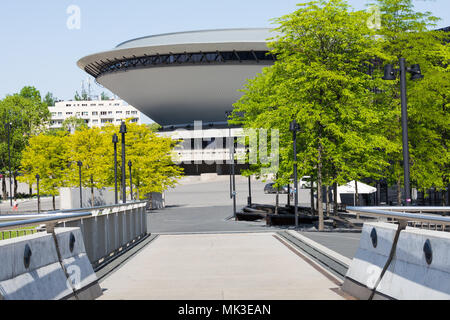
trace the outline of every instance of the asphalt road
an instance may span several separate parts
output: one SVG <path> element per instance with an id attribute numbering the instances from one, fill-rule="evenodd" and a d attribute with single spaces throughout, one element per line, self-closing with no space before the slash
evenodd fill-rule
<path id="1" fill-rule="evenodd" d="M 0 214 L 21 213 L 38 213 L 37 204 L 37 199 L 33 199 L 31 200 L 18 200 L 18 211 L 13 211 L 9 200 L 0 202 Z M 53 205 L 51 197 L 41 198 L 41 211 L 49 211 L 53 210 Z M 55 202 L 56 200 L 56 209 L 59 210 L 59 197 L 56 197 Z"/>

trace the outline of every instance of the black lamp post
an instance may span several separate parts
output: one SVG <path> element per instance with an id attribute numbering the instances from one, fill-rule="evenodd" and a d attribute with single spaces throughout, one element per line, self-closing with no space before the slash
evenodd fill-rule
<path id="1" fill-rule="evenodd" d="M 130 159 L 128 163 L 129 168 L 130 184 L 130 195 L 131 201 L 135 200 L 133 199 L 133 195 L 132 178 L 132 162 Z"/>
<path id="2" fill-rule="evenodd" d="M 80 208 L 84 207 L 83 206 L 82 201 L 82 181 L 81 176 L 82 178 L 81 171 L 82 165 L 83 165 L 81 161 L 78 161 L 77 164 L 79 168 L 79 181 L 80 197 Z"/>
<path id="3" fill-rule="evenodd" d="M 235 176 L 235 172 L 234 155 L 235 151 L 234 144 L 234 137 L 231 136 L 231 127 L 229 127 L 229 137 L 231 141 L 230 146 L 230 167 L 231 171 L 230 178 L 230 196 L 233 200 L 233 217 L 236 218 L 236 197 Z M 231 115 L 233 111 L 226 111 L 226 115 L 228 119 Z"/>
<path id="4" fill-rule="evenodd" d="M 8 152 L 9 170 L 10 189 L 9 198 L 10 196 L 10 204 L 12 207 L 12 178 L 11 165 L 11 161 L 10 142 L 10 133 L 12 125 L 12 123 L 8 122 L 6 123 L 5 124 L 5 129 L 7 130 L 8 144 Z"/>
<path id="5" fill-rule="evenodd" d="M 36 174 L 37 184 L 37 196 L 38 200 L 37 198 L 38 202 L 37 200 L 38 208 L 38 215 L 40 212 L 40 198 L 39 183 L 40 175 L 38 174 Z"/>
<path id="6" fill-rule="evenodd" d="M 395 80 L 398 72 L 400 73 L 401 104 L 402 126 L 403 161 L 404 171 L 404 186 L 405 190 L 406 206 L 412 205 L 411 204 L 410 175 L 409 158 L 408 131 L 407 106 L 406 72 L 411 73 L 411 80 L 418 80 L 424 77 L 421 72 L 419 64 L 412 65 L 411 67 L 406 67 L 406 63 L 405 58 L 400 58 L 399 63 L 400 69 L 396 69 L 390 64 L 386 65 L 384 69 L 384 80 Z"/>
<path id="7" fill-rule="evenodd" d="M 249 176 L 248 179 L 248 187 L 249 195 L 247 201 L 248 199 L 248 206 L 250 207 L 252 206 L 252 202 L 251 185 L 251 176 Z M 250 154 L 250 150 L 248 149 L 247 148 L 247 153 Z M 250 162 L 250 157 L 249 159 L 249 164 Z"/>
<path id="8" fill-rule="evenodd" d="M 118 194 L 117 175 L 117 150 L 118 136 L 115 134 L 114 133 L 112 141 L 114 145 L 114 170 L 115 188 L 115 204 L 118 204 Z"/>
<path id="9" fill-rule="evenodd" d="M 127 130 L 125 122 L 122 122 L 120 128 L 120 132 L 122 135 L 122 168 L 121 166 L 122 172 L 122 202 L 126 204 L 126 173 L 125 168 L 126 164 L 125 153 L 125 135 L 127 132 Z"/>
<path id="10" fill-rule="evenodd" d="M 293 167 L 294 173 L 294 190 L 295 200 L 294 204 L 295 220 L 295 226 L 298 227 L 298 193 L 297 162 L 297 131 L 299 130 L 299 126 L 295 119 L 290 123 L 290 130 L 293 134 L 293 157 L 294 163 Z"/>

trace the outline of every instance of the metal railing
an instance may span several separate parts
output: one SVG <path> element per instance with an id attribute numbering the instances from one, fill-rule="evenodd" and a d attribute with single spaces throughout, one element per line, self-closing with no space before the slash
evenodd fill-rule
<path id="1" fill-rule="evenodd" d="M 5 230 L 13 232 L 11 229 L 45 225 L 45 230 L 49 233 L 53 232 L 55 227 L 79 227 L 83 236 L 86 252 L 93 267 L 96 268 L 104 264 L 109 260 L 113 258 L 119 253 L 123 252 L 147 236 L 147 220 L 145 215 L 146 201 L 138 201 L 124 204 L 101 206 L 96 207 L 54 211 L 50 213 L 39 215 L 23 215 L 0 217 L 0 221 L 7 221 L 0 224 L 0 231 Z"/>
<path id="2" fill-rule="evenodd" d="M 450 207 L 359 207 L 349 206 L 346 210 L 359 216 L 367 216 L 381 218 L 386 218 L 388 222 L 392 222 L 388 220 L 400 221 L 409 226 L 432 229 L 447 231 L 450 225 L 450 217 L 436 214 L 424 214 L 421 212 L 438 212 L 445 213 L 450 212 Z"/>

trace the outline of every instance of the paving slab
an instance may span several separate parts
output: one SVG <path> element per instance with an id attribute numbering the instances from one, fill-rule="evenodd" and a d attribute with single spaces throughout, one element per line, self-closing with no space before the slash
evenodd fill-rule
<path id="1" fill-rule="evenodd" d="M 281 299 L 288 300 L 345 299 L 337 291 L 339 284 L 322 270 L 277 239 L 273 233 L 263 233 L 213 234 L 166 235 L 161 235 L 122 267 L 106 278 L 100 285 L 105 291 L 100 299 L 109 300 L 221 300 L 246 300 L 250 299 L 263 300 Z"/>

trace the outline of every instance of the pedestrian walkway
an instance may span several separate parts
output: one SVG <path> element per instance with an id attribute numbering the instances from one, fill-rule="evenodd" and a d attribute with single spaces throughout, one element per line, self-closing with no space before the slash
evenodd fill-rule
<path id="1" fill-rule="evenodd" d="M 340 282 L 330 274 L 296 250 L 280 241 L 273 232 L 258 233 L 162 235 L 161 235 L 124 265 L 99 284 L 104 290 L 104 295 L 99 299 L 112 300 L 127 300 L 131 299 L 144 300 L 212 300 L 279 299 L 288 300 L 321 299 L 332 300 L 345 298 L 338 289 Z"/>

